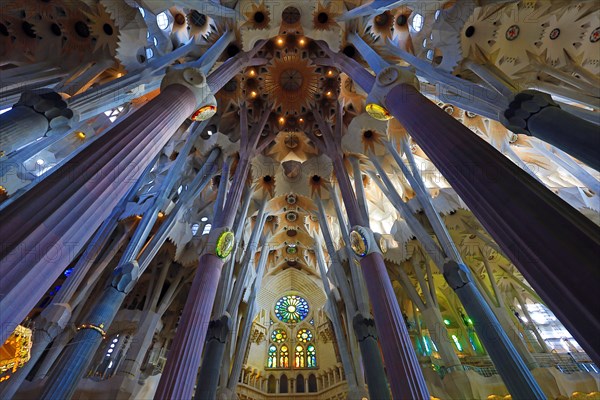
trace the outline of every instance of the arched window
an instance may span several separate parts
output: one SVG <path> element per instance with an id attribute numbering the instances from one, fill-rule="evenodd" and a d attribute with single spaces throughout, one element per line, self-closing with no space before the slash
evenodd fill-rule
<path id="1" fill-rule="evenodd" d="M 307 347 L 306 366 L 309 368 L 314 368 L 317 366 L 316 359 L 316 350 L 314 346 L 315 345 L 309 344 Z"/>
<path id="2" fill-rule="evenodd" d="M 303 375 L 299 374 L 296 380 L 296 392 L 299 393 L 304 393 L 305 391 L 305 380 L 303 376 Z"/>
<path id="3" fill-rule="evenodd" d="M 268 385 L 267 389 L 268 393 L 276 393 L 276 378 L 272 375 L 270 375 L 268 379 Z"/>
<path id="4" fill-rule="evenodd" d="M 294 364 L 296 368 L 304 368 L 305 366 L 305 358 L 304 349 L 302 345 L 297 345 L 295 349 L 295 364 Z"/>
<path id="5" fill-rule="evenodd" d="M 312 340 L 313 336 L 312 332 L 310 330 L 306 329 L 300 329 L 297 333 L 296 337 L 299 342 L 306 343 Z"/>
<path id="6" fill-rule="evenodd" d="M 280 388 L 279 393 L 288 393 L 288 379 L 286 375 L 282 375 L 280 378 Z"/>
<path id="7" fill-rule="evenodd" d="M 313 393 L 317 392 L 317 380 L 315 375 L 314 374 L 310 374 L 308 378 L 308 391 L 309 393 Z"/>
<path id="8" fill-rule="evenodd" d="M 275 345 L 271 344 L 269 348 L 268 357 L 268 368 L 276 368 L 277 366 L 277 348 Z"/>
<path id="9" fill-rule="evenodd" d="M 279 363 L 279 367 L 282 368 L 289 368 L 289 349 L 287 345 L 282 345 L 280 349 Z"/>

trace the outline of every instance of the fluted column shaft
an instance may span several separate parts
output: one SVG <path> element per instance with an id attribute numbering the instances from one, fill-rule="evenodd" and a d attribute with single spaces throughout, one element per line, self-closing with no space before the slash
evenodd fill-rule
<path id="1" fill-rule="evenodd" d="M 588 219 L 500 154 L 495 149 L 418 92 L 414 87 L 408 84 L 400 84 L 390 89 L 385 101 L 388 109 L 408 131 L 519 270 L 583 348 L 596 362 L 600 362 L 600 344 L 597 339 L 600 323 L 596 316 L 595 287 L 600 278 L 600 271 L 595 267 L 600 251 L 600 229 Z"/>
<path id="2" fill-rule="evenodd" d="M 429 395 L 422 372 L 411 342 L 408 332 L 381 253 L 374 252 L 363 257 L 360 261 L 364 278 L 371 303 L 376 326 L 383 353 L 388 379 L 394 398 L 403 399 L 429 399 Z M 341 155 L 333 160 L 335 174 L 337 178 L 346 208 L 350 225 L 368 226 L 368 221 L 362 220 L 357 200 L 352 190 Z M 399 375 L 403 379 L 398 379 Z"/>
<path id="3" fill-rule="evenodd" d="M 191 398 L 199 367 L 221 272 L 225 261 L 211 253 L 205 253 L 200 257 L 198 269 L 194 278 L 173 343 L 154 398 L 159 400 L 168 399 L 174 400 Z M 215 217 L 215 225 L 206 248 L 213 251 L 217 238 L 215 234 L 223 229 L 230 229 L 240 202 L 246 178 L 249 172 L 250 162 L 248 155 L 242 154 L 237 167 L 229 192 L 225 206 Z"/>
<path id="4" fill-rule="evenodd" d="M 224 315 L 219 319 L 210 322 L 207 335 L 208 337 L 197 384 L 195 399 L 212 399 L 216 397 L 221 368 L 226 348 L 226 341 L 231 332 L 232 322 L 228 315 Z"/>
<path id="5" fill-rule="evenodd" d="M 61 167 L 4 209 L 0 215 L 0 237 L 5 238 L 0 256 L 0 272 L 3 278 L 0 282 L 2 329 L 0 341 L 4 340 L 24 318 L 87 241 L 113 208 L 139 176 L 144 168 L 156 155 L 181 123 L 194 112 L 197 104 L 195 94 L 183 85 L 174 84 L 167 87 L 154 99 L 116 125 Z"/>
<path id="6" fill-rule="evenodd" d="M 74 394 L 80 379 L 84 376 L 95 353 L 103 340 L 103 336 L 98 330 L 87 328 L 81 328 L 76 334 L 71 344 L 67 346 L 62 356 L 52 371 L 40 399 L 48 400 L 63 399 L 70 399 Z M 97 305 L 86 319 L 86 323 L 101 327 L 108 325 L 114 318 L 119 309 L 119 306 L 125 298 L 126 293 L 112 286 L 108 286 L 103 293 Z"/>
<path id="7" fill-rule="evenodd" d="M 11 110 L 0 115 L 0 157 L 5 156 L 17 149 L 41 137 L 47 132 L 49 125 L 48 119 L 44 115 L 37 112 L 30 107 L 22 106 L 15 106 Z"/>
<path id="8" fill-rule="evenodd" d="M 154 398 L 159 399 L 191 399 L 201 359 L 217 287 L 223 263 L 221 259 L 212 254 L 203 254 L 199 261 L 199 265 L 182 314 L 175 338 L 174 338 L 160 382 Z"/>

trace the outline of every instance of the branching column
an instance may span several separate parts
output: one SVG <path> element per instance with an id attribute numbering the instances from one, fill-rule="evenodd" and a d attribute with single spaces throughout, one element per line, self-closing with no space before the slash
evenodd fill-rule
<path id="1" fill-rule="evenodd" d="M 197 109 L 199 101 L 192 85 L 188 84 L 181 77 L 181 81 L 165 85 L 161 94 L 100 137 L 64 165 L 4 209 L 0 215 L 0 237 L 6 238 L 1 252 L 0 270 L 3 277 L 0 284 L 3 329 L 0 339 L 4 340 L 35 305 L 47 289 L 84 245 L 117 203 L 140 175 L 145 167 L 164 146 L 177 127 Z"/>
<path id="2" fill-rule="evenodd" d="M 224 208 L 217 213 L 204 254 L 200 255 L 199 266 L 183 310 L 183 314 L 155 395 L 155 399 L 191 399 L 204 345 L 224 259 L 231 254 L 220 254 L 216 246 L 224 240 L 226 232 L 230 231 L 238 208 L 249 170 L 251 157 L 268 143 L 258 144 L 260 135 L 270 113 L 270 109 L 264 111 L 259 122 L 255 124 L 254 128 L 251 132 L 247 132 L 247 115 L 245 111 L 245 107 L 241 107 L 241 133 L 240 157 Z"/>
<path id="3" fill-rule="evenodd" d="M 337 106 L 335 134 L 318 111 L 313 113 L 323 134 L 322 144 L 327 155 L 332 159 L 334 169 L 346 208 L 350 225 L 361 228 L 370 243 L 370 251 L 362 255 L 361 261 L 362 271 L 373 310 L 376 326 L 384 356 L 388 378 L 392 391 L 393 397 L 400 399 L 428 399 L 429 395 L 421 369 L 414 350 L 382 256 L 368 226 L 369 222 L 362 217 L 357 200 L 350 183 L 348 175 L 344 165 L 341 141 L 343 127 L 341 107 Z"/>
<path id="4" fill-rule="evenodd" d="M 258 245 L 258 240 L 261 234 L 266 218 L 265 210 L 266 206 L 266 199 L 263 199 L 251 234 L 242 264 L 242 268 L 233 288 L 233 292 L 230 303 L 225 313 L 209 323 L 208 333 L 206 343 L 206 347 L 198 380 L 199 384 L 197 385 L 196 398 L 201 399 L 205 398 L 208 399 L 216 396 L 220 373 L 226 349 L 226 341 L 232 339 L 232 321 L 237 320 L 237 311 L 246 283 L 246 277 L 254 263 L 254 258 Z"/>
<path id="5" fill-rule="evenodd" d="M 403 125 L 428 156 L 515 265 L 596 363 L 600 360 L 600 344 L 597 339 L 600 323 L 596 316 L 595 286 L 600 278 L 600 271 L 595 267 L 600 249 L 600 228 L 499 153 L 495 149 L 426 98 L 410 83 L 400 83 L 401 71 L 384 70 L 378 77 L 369 101 L 374 104 L 384 105 Z"/>

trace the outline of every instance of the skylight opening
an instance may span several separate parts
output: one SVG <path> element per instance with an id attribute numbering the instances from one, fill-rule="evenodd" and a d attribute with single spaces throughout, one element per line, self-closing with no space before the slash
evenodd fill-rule
<path id="1" fill-rule="evenodd" d="M 414 31 L 419 32 L 422 30 L 424 23 L 424 19 L 422 15 L 420 14 L 415 14 L 412 20 L 412 22 L 411 24 Z"/>
<path id="2" fill-rule="evenodd" d="M 166 30 L 167 29 L 169 25 L 169 21 L 168 17 L 165 12 L 160 12 L 162 13 L 157 14 L 156 18 L 158 27 L 162 30 Z"/>

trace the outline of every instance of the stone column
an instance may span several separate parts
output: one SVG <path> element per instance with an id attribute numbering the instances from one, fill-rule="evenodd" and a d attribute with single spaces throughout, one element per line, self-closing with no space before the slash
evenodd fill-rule
<path id="1" fill-rule="evenodd" d="M 232 364 L 231 370 L 227 384 L 227 389 L 230 393 L 234 393 L 238 383 L 238 379 L 247 350 L 253 321 L 256 314 L 256 296 L 260 289 L 268 256 L 270 252 L 270 247 L 262 245 L 261 253 L 257 270 L 257 273 L 248 302 L 247 308 L 239 338 L 236 344 L 236 348 L 235 357 Z M 266 234 L 261 241 L 266 241 Z"/>
<path id="2" fill-rule="evenodd" d="M 213 228 L 210 232 L 204 254 L 200 256 L 199 265 L 183 310 L 183 314 L 155 395 L 156 399 L 172 398 L 177 399 L 191 398 L 200 363 L 208 326 L 224 261 L 230 256 L 234 243 L 229 243 L 231 247 L 226 254 L 218 253 L 224 249 L 217 249 L 217 244 L 229 241 L 234 234 L 230 232 L 240 202 L 250 168 L 250 159 L 255 153 L 268 144 L 270 140 L 259 145 L 259 138 L 270 114 L 270 109 L 266 109 L 262 114 L 249 133 L 247 129 L 247 116 L 244 112 L 240 114 L 242 134 L 240 140 L 240 158 L 229 191 L 225 205 L 215 216 Z M 229 235 L 230 239 L 224 240 L 225 235 Z"/>
<path id="3" fill-rule="evenodd" d="M 596 170 L 600 170 L 600 136 L 598 126 L 561 109 L 553 100 L 551 96 L 545 93 L 533 90 L 528 90 L 515 95 L 508 108 L 504 113 L 504 124 L 515 133 L 521 133 L 536 137 L 563 150 Z"/>
<path id="4" fill-rule="evenodd" d="M 49 129 L 57 129 L 62 127 L 66 127 L 74 115 L 72 110 L 67 107 L 67 103 L 62 99 L 60 95 L 52 91 L 47 90 L 35 91 L 37 92 L 29 91 L 23 93 L 18 101 L 10 111 L 0 115 L 0 157 L 4 156 L 17 149 L 44 136 Z"/>
<path id="5" fill-rule="evenodd" d="M 161 319 L 162 314 L 147 310 L 139 323 L 137 332 L 131 341 L 131 346 L 123 356 L 123 360 L 117 371 L 118 374 L 127 376 L 132 379 L 137 379 L 139 375 L 145 355 L 152 342 L 155 333 L 162 325 Z M 155 289 L 161 292 L 162 286 Z"/>
<path id="6" fill-rule="evenodd" d="M 596 317 L 595 285 L 600 277 L 600 271 L 593 267 L 600 252 L 600 228 L 499 153 L 495 149 L 418 92 L 413 83 L 399 83 L 401 72 L 384 70 L 378 78 L 378 82 L 368 100 L 369 104 L 383 104 L 404 126 L 519 270 L 540 296 L 594 361 L 600 362 L 600 345 L 597 340 L 600 322 Z"/>
<path id="7" fill-rule="evenodd" d="M 454 261 L 449 261 L 444 267 L 444 276 L 450 287 L 454 290 L 466 309 L 470 310 L 470 316 L 475 321 L 475 325 L 479 327 L 478 332 L 480 338 L 486 345 L 486 350 L 507 387 L 512 396 L 518 399 L 545 399 L 546 397 L 521 358 L 511 343 L 507 335 L 489 307 L 482 297 L 471 278 L 469 269 L 464 265 L 459 264 Z M 479 306 L 473 307 L 472 303 L 486 304 L 487 308 Z"/>
<path id="8" fill-rule="evenodd" d="M 190 83 L 185 80 L 183 71 L 175 71 L 173 75 L 166 75 L 161 94 L 122 121 L 93 142 L 69 161 L 6 207 L 0 213 L 0 237 L 7 238 L 0 253 L 0 271 L 3 277 L 0 283 L 3 331 L 0 340 L 4 340 L 35 305 L 48 288 L 80 250 L 117 203 L 141 174 L 144 168 L 164 146 L 176 129 L 195 111 L 206 94 L 204 87 L 195 86 L 193 78 L 197 81 L 203 76 L 193 70 L 187 70 Z"/>
<path id="9" fill-rule="evenodd" d="M 231 331 L 231 320 L 227 314 L 216 320 L 210 321 L 207 334 L 206 345 L 199 378 L 197 383 L 195 399 L 212 399 L 216 397 L 222 361 L 225 353 L 226 346 L 225 346 L 227 338 Z"/>
<path id="10" fill-rule="evenodd" d="M 357 199 L 352 189 L 348 175 L 344 166 L 343 155 L 341 147 L 342 128 L 342 110 L 338 103 L 336 115 L 337 124 L 334 132 L 319 112 L 312 112 L 323 134 L 321 142 L 324 146 L 324 150 L 332 160 L 335 173 L 340 189 L 350 224 L 354 227 L 351 235 L 359 235 L 366 252 L 361 252 L 353 248 L 361 260 L 362 271 L 371 303 L 379 337 L 384 356 L 384 360 L 393 397 L 401 399 L 407 398 L 414 399 L 428 399 L 429 395 L 422 372 L 415 353 L 381 253 L 372 233 L 368 227 L 369 221 L 363 218 L 359 208 Z M 319 144 L 319 139 L 313 135 L 312 140 Z M 396 379 L 400 375 L 405 379 Z"/>
<path id="11" fill-rule="evenodd" d="M 117 270 L 111 284 L 105 289 L 98 304 L 86 318 L 86 322 L 78 327 L 78 331 L 70 346 L 66 348 L 61 358 L 53 369 L 40 397 L 42 399 L 69 399 L 74 395 L 78 382 L 86 372 L 95 352 L 106 335 L 104 328 L 112 321 L 125 297 L 133 287 L 138 278 L 139 267 L 136 261 L 122 266 Z"/>
<path id="12" fill-rule="evenodd" d="M 381 359 L 381 354 L 377 338 L 377 331 L 375 328 L 375 321 L 370 318 L 365 318 L 362 314 L 357 314 L 353 320 L 353 325 L 357 340 L 360 347 L 364 365 L 369 393 L 372 399 L 391 399 L 390 394 L 385 376 L 385 371 L 382 364 L 376 361 Z M 376 360 L 372 364 L 371 360 Z"/>

